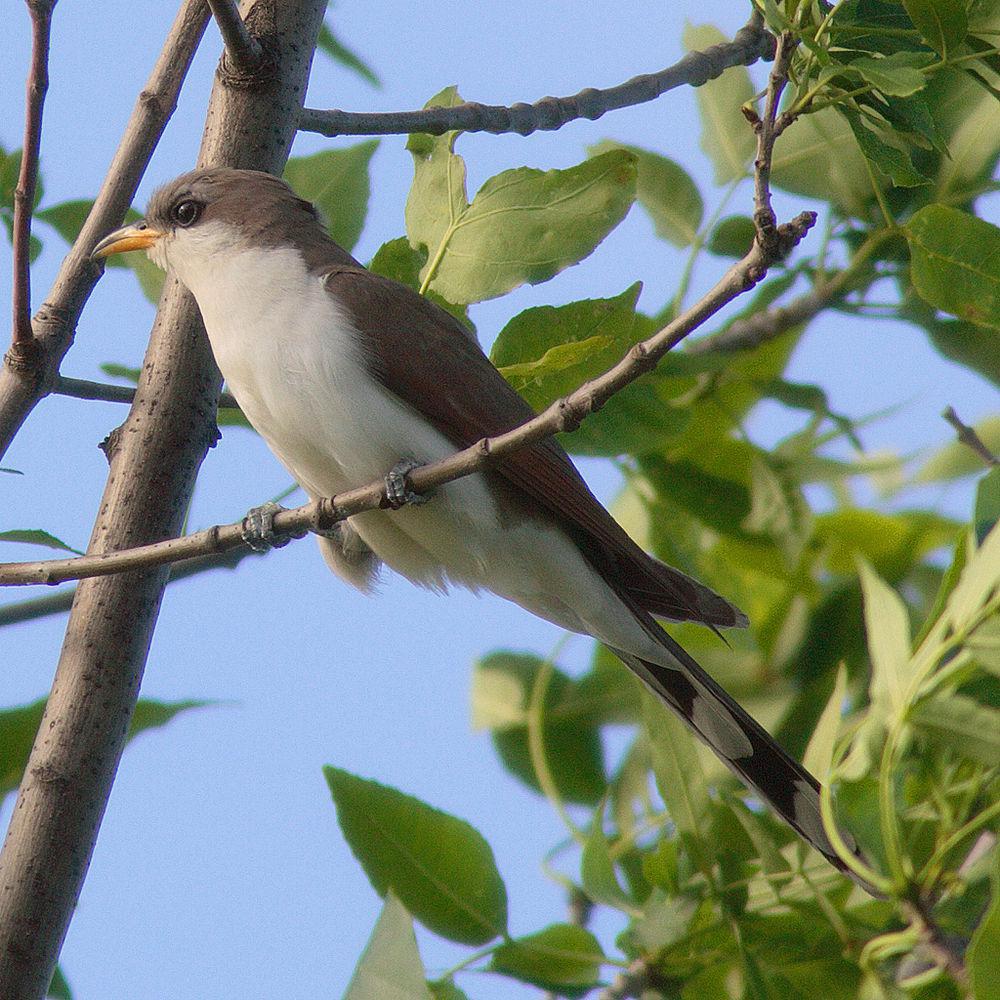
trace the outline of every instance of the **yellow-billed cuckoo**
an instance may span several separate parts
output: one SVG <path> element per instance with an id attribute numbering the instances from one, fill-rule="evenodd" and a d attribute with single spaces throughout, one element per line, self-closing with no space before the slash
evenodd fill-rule
<path id="1" fill-rule="evenodd" d="M 284 182 L 262 172 L 218 168 L 192 171 L 156 192 L 145 219 L 110 234 L 95 247 L 95 258 L 140 248 L 188 287 L 198 303 L 217 363 L 247 418 L 311 498 L 327 496 L 386 477 L 394 498 L 403 499 L 406 468 L 440 459 L 483 438 L 511 429 L 535 416 L 454 317 L 400 283 L 372 274 L 329 238 L 312 205 L 296 196 Z M 354 515 L 319 543 L 332 570 L 365 591 L 382 562 L 421 586 L 444 592 L 450 584 L 494 592 L 567 630 L 594 636 L 610 648 L 793 828 L 843 872 L 847 870 L 821 825 L 818 782 L 780 747 L 654 620 L 697 621 L 714 628 L 747 625 L 745 615 L 705 586 L 652 558 L 635 543 L 597 501 L 562 448 L 550 438 L 507 455 L 489 470 L 439 487 L 430 502 Z"/>

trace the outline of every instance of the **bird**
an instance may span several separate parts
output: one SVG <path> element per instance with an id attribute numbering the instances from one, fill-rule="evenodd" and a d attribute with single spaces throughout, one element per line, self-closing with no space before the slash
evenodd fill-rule
<path id="1" fill-rule="evenodd" d="M 495 368 L 459 319 L 411 288 L 368 270 L 330 237 L 315 207 L 270 173 L 209 167 L 185 173 L 155 191 L 144 218 L 106 235 L 92 251 L 95 261 L 138 248 L 182 283 L 196 299 L 217 365 L 249 422 L 311 499 L 317 499 L 384 479 L 390 506 L 352 516 L 318 539 L 324 558 L 336 575 L 363 591 L 370 591 L 383 564 L 420 586 L 443 593 L 453 586 L 493 592 L 567 631 L 589 635 L 603 643 L 679 716 L 752 791 L 840 871 L 859 880 L 831 843 L 820 814 L 820 784 L 688 654 L 658 621 L 694 621 L 716 630 L 748 625 L 745 614 L 711 589 L 646 553 L 597 500 L 562 447 L 551 437 L 505 455 L 490 468 L 440 486 L 427 498 L 410 492 L 406 472 L 526 422 L 536 413 Z M 268 510 L 253 519 L 260 540 L 268 532 Z M 841 836 L 853 852 L 858 851 L 846 831 Z"/>

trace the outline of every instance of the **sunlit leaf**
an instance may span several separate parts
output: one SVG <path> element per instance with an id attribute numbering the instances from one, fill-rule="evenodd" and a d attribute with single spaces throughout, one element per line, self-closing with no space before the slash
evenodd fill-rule
<path id="1" fill-rule="evenodd" d="M 423 966 L 418 950 L 410 914 L 390 890 L 386 895 L 381 913 L 344 995 L 344 1000 L 431 1000 L 432 994 L 426 983 Z"/>
<path id="2" fill-rule="evenodd" d="M 53 549 L 71 552 L 78 555 L 83 555 L 81 551 L 72 547 L 46 531 L 39 529 L 14 529 L 0 532 L 0 541 L 38 545 Z"/>

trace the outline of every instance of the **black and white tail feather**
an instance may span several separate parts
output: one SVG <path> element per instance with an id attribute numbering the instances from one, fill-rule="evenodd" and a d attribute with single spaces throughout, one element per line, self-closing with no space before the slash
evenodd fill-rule
<path id="1" fill-rule="evenodd" d="M 676 664 L 676 669 L 654 663 L 617 648 L 609 647 L 660 699 L 683 720 L 742 781 L 836 868 L 873 895 L 879 894 L 854 872 L 836 852 L 825 830 L 821 817 L 819 781 L 781 748 L 765 729 L 751 716 L 646 612 L 625 598 L 637 620 L 651 638 L 667 650 Z M 851 836 L 840 830 L 841 839 L 857 857 L 861 855 Z"/>

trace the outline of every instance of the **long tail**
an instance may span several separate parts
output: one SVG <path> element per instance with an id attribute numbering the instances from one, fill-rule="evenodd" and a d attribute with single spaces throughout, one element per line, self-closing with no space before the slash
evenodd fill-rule
<path id="1" fill-rule="evenodd" d="M 613 652 L 649 686 L 651 690 L 687 724 L 739 778 L 837 869 L 847 875 L 874 896 L 878 893 L 852 871 L 834 849 L 823 827 L 820 809 L 820 783 L 798 762 L 788 755 L 762 727 L 671 637 L 645 612 L 633 605 L 632 609 L 646 632 L 665 648 L 677 665 L 673 668 L 649 661 L 613 647 Z M 852 852 L 862 857 L 849 834 L 841 831 L 841 836 Z"/>

